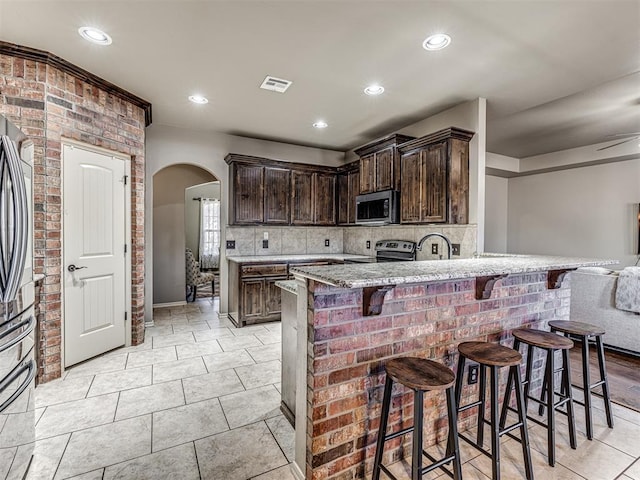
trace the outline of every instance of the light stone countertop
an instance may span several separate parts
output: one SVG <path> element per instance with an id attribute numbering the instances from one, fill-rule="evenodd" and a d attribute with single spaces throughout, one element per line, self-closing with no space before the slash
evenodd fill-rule
<path id="1" fill-rule="evenodd" d="M 395 285 L 498 275 L 537 272 L 553 270 L 570 269 L 587 266 L 603 266 L 617 264 L 616 260 L 554 256 L 528 255 L 484 254 L 477 258 L 425 261 L 357 264 L 322 266 L 292 266 L 290 270 L 294 275 L 304 277 L 341 288 L 360 288 L 387 285 Z"/>
<path id="2" fill-rule="evenodd" d="M 294 280 L 281 280 L 283 281 L 279 281 L 275 282 L 275 286 L 276 286 L 290 293 L 297 295 L 297 282 Z"/>
<path id="3" fill-rule="evenodd" d="M 338 261 L 353 259 L 368 259 L 372 257 L 368 256 L 344 253 L 328 254 L 292 254 L 288 255 L 284 254 L 278 255 L 267 255 L 245 256 L 227 256 L 228 262 L 242 263 L 265 262 L 285 262 L 304 261 L 327 260 L 340 260 Z"/>

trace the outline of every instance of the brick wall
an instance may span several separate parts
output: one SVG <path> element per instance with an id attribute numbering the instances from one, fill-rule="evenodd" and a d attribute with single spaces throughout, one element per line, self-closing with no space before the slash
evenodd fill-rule
<path id="1" fill-rule="evenodd" d="M 361 318 L 362 290 L 342 290 L 309 280 L 308 339 L 308 361 L 307 478 L 315 480 L 326 479 L 347 480 L 368 477 L 372 468 L 385 377 L 383 367 L 386 360 L 400 356 L 413 356 L 434 359 L 455 370 L 458 358 L 456 346 L 459 342 L 473 340 L 497 342 L 511 346 L 513 341 L 510 330 L 524 325 L 543 329 L 549 319 L 568 319 L 570 294 L 567 282 L 558 290 L 546 290 L 546 272 L 533 274 L 511 275 L 497 282 L 490 299 L 475 301 L 475 279 L 398 286 L 388 293 L 380 316 Z M 444 440 L 447 436 L 445 395 L 436 392 L 425 394 L 425 446 Z M 395 385 L 393 393 L 388 431 L 396 431 L 413 424 L 413 393 Z M 386 443 L 384 462 L 390 463 L 410 454 L 411 434 Z M 462 413 L 458 427 L 463 430 L 475 425 L 477 414 L 475 408 Z M 463 404 L 477 398 L 477 385 L 463 387 Z M 535 361 L 534 392 L 540 383 L 542 360 L 539 355 Z M 506 383 L 507 368 L 501 370 L 501 391 Z"/>
<path id="2" fill-rule="evenodd" d="M 62 303 L 61 182 L 61 139 L 72 139 L 131 156 L 132 262 L 132 341 L 134 345 L 144 341 L 144 157 L 145 113 L 143 109 L 50 65 L 9 55 L 0 55 L 0 113 L 20 128 L 35 143 L 34 162 L 34 272 L 46 274 L 40 293 L 39 338 L 39 381 L 45 382 L 61 376 Z"/>

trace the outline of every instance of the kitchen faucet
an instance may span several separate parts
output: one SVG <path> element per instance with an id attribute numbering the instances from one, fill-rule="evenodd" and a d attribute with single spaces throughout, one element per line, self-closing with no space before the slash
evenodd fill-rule
<path id="1" fill-rule="evenodd" d="M 422 245 L 428 238 L 433 237 L 437 237 L 441 238 L 445 241 L 447 245 L 448 255 L 448 259 L 451 259 L 452 250 L 452 246 L 451 242 L 445 235 L 438 233 L 430 233 L 421 238 L 417 246 L 417 250 L 420 251 L 422 250 Z"/>

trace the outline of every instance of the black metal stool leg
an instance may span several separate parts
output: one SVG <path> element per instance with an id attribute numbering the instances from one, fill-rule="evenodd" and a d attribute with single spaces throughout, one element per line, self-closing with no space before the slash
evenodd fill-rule
<path id="1" fill-rule="evenodd" d="M 455 392 L 455 396 L 456 408 L 460 407 L 461 401 L 462 387 L 463 381 L 464 369 L 466 361 L 466 357 L 459 355 L 457 370 L 456 377 Z"/>
<path id="2" fill-rule="evenodd" d="M 593 431 L 591 411 L 592 406 L 591 403 L 591 392 L 590 383 L 591 385 L 590 374 L 589 353 L 588 336 L 581 336 L 581 338 L 583 373 L 583 391 L 585 411 L 586 427 L 587 438 L 592 441 L 593 437 Z"/>
<path id="3" fill-rule="evenodd" d="M 607 375 L 605 365 L 605 361 L 604 350 L 602 340 L 602 338 L 599 334 L 596 338 L 596 342 L 598 354 L 599 365 L 601 381 L 602 381 L 602 390 L 607 422 L 609 428 L 613 428 L 614 425 L 608 385 Z"/>
<path id="4" fill-rule="evenodd" d="M 380 419 L 374 464 L 372 476 L 372 480 L 379 480 L 380 476 L 380 467 L 382 460 L 386 432 L 391 400 L 392 386 L 393 381 L 387 376 L 385 383 L 383 401 Z"/>
<path id="5" fill-rule="evenodd" d="M 491 392 L 490 396 L 491 406 L 491 429 L 492 475 L 493 480 L 500 480 L 500 453 L 499 449 L 500 443 L 500 433 L 498 407 L 498 372 L 496 366 L 490 366 L 490 373 L 491 379 L 490 384 Z"/>
<path id="6" fill-rule="evenodd" d="M 513 375 L 515 378 L 515 386 L 518 415 L 518 421 L 522 424 L 520 428 L 522 449 L 525 466 L 525 471 L 527 480 L 533 480 L 534 477 L 530 449 L 527 424 L 526 423 L 526 404 L 521 383 L 519 366 L 511 366 L 512 373 L 509 376 Z"/>
<path id="7" fill-rule="evenodd" d="M 506 419 L 507 419 L 511 395 L 513 388 L 514 379 L 510 368 L 510 373 L 509 373 L 506 387 L 503 402 L 500 419 L 500 429 L 503 429 L 506 423 Z"/>
<path id="8" fill-rule="evenodd" d="M 530 391 L 531 380 L 533 368 L 533 351 L 531 346 L 527 344 L 527 355 L 525 375 L 524 395 L 525 415 L 527 411 L 528 405 L 528 399 Z M 521 342 L 518 339 L 518 348 Z"/>
<path id="9" fill-rule="evenodd" d="M 484 428 L 486 397 L 486 366 L 481 364 L 479 368 L 479 400 L 477 426 L 477 444 L 482 446 L 484 441 Z"/>
<path id="10" fill-rule="evenodd" d="M 547 418 L 548 440 L 548 462 L 550 466 L 555 466 L 555 410 L 554 404 L 555 396 L 555 389 L 554 374 L 555 370 L 554 363 L 554 350 L 550 349 L 547 349 L 547 364 L 546 373 L 547 387 Z"/>
<path id="11" fill-rule="evenodd" d="M 543 381 L 541 390 L 540 401 L 538 411 L 538 413 L 541 417 L 544 413 L 545 407 L 545 402 L 547 401 L 548 387 L 548 370 L 549 366 L 548 362 L 544 362 L 546 363 L 545 368 L 545 372 L 543 377 Z M 532 347 L 529 345 L 529 353 L 531 354 Z"/>
<path id="12" fill-rule="evenodd" d="M 575 420 L 573 404 L 571 381 L 571 377 L 569 357 L 569 350 L 567 349 L 562 350 L 563 371 L 562 376 L 563 394 L 568 397 L 567 406 L 567 414 L 569 426 L 570 444 L 572 449 L 576 449 L 577 447 L 575 424 Z"/>
<path id="13" fill-rule="evenodd" d="M 423 433 L 423 391 L 419 390 L 414 390 L 414 425 L 413 434 L 412 457 L 412 480 L 422 480 L 422 455 Z"/>
<path id="14" fill-rule="evenodd" d="M 454 480 L 462 480 L 462 471 L 460 457 L 460 453 L 458 441 L 457 424 L 457 408 L 454 397 L 454 392 L 452 388 L 448 388 L 446 391 L 446 395 L 448 411 L 449 435 L 448 447 L 447 452 L 448 450 L 447 456 L 454 454 L 454 458 L 452 464 L 453 475 Z"/>

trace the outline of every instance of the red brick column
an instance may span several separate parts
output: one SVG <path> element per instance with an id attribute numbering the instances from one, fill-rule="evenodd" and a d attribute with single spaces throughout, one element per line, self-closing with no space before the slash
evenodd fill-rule
<path id="1" fill-rule="evenodd" d="M 56 68 L 46 64 L 0 54 L 0 112 L 23 131 L 35 143 L 34 162 L 34 272 L 46 274 L 40 296 L 39 335 L 40 344 L 39 359 L 39 381 L 44 382 L 61 376 L 62 306 L 62 276 L 61 141 L 66 138 L 79 141 L 131 156 L 132 276 L 132 341 L 134 345 L 142 342 L 144 338 L 144 164 L 145 117 L 144 110 Z"/>
<path id="2" fill-rule="evenodd" d="M 458 357 L 456 346 L 459 342 L 473 340 L 497 342 L 510 346 L 513 340 L 510 332 L 513 328 L 525 326 L 544 328 L 549 319 L 568 319 L 570 290 L 568 286 L 555 290 L 546 290 L 546 273 L 510 275 L 497 283 L 489 300 L 475 301 L 475 279 L 415 284 L 398 286 L 388 293 L 380 316 L 361 318 L 362 289 L 339 289 L 312 281 L 308 282 L 309 297 L 308 318 L 308 380 L 307 479 L 362 479 L 371 472 L 378 430 L 384 380 L 383 365 L 388 359 L 400 356 L 415 356 L 437 360 L 455 370 Z M 445 396 L 437 393 L 427 393 L 425 397 L 425 446 L 444 440 L 447 434 Z M 411 391 L 398 386 L 394 389 L 388 429 L 396 431 L 413 424 L 413 400 Z M 405 450 L 410 458 L 411 435 L 386 442 L 384 463 L 390 463 L 403 457 Z M 474 408 L 463 415 L 458 424 L 463 431 L 475 423 L 476 414 Z M 464 386 L 463 403 L 477 395 L 477 386 Z M 541 378 L 541 360 L 536 360 L 537 378 Z M 501 380 L 505 382 L 508 369 L 503 369 Z"/>

